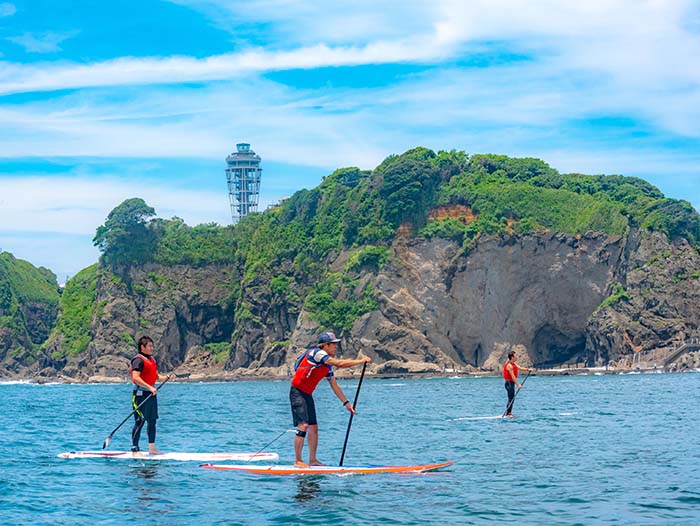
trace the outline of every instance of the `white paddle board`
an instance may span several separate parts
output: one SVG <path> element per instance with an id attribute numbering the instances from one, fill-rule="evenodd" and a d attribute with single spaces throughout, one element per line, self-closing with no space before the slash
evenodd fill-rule
<path id="1" fill-rule="evenodd" d="M 66 459 L 101 458 L 128 459 L 165 460 L 206 462 L 217 461 L 242 461 L 246 462 L 257 461 L 277 461 L 280 456 L 276 453 L 217 453 L 219 452 L 207 453 L 171 452 L 160 454 L 151 454 L 147 452 L 139 452 L 133 453 L 129 451 L 89 451 L 67 452 L 58 454 L 58 457 Z"/>

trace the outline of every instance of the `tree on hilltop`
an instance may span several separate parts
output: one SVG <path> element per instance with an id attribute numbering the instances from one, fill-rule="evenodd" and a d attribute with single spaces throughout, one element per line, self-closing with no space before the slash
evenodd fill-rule
<path id="1" fill-rule="evenodd" d="M 107 264 L 116 265 L 129 265 L 142 263 L 148 260 L 155 246 L 155 237 L 148 227 L 150 218 L 156 215 L 155 210 L 146 204 L 142 198 L 130 198 L 121 203 L 110 212 L 104 224 L 97 228 L 93 243 L 102 253 L 102 261 Z"/>

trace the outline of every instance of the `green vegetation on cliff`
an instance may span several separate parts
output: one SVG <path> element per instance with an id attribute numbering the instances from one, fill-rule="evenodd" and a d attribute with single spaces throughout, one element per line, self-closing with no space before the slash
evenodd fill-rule
<path id="1" fill-rule="evenodd" d="M 228 291 L 222 303 L 233 316 L 235 328 L 233 340 L 204 342 L 219 360 L 226 360 L 229 352 L 236 349 L 236 338 L 248 338 L 247 330 L 276 321 L 282 326 L 304 309 L 320 326 L 348 332 L 358 317 L 379 307 L 366 273 L 375 273 L 391 263 L 391 244 L 398 235 L 449 238 L 469 249 L 481 235 L 508 235 L 543 230 L 575 235 L 593 231 L 622 236 L 632 228 L 662 232 L 670 238 L 683 238 L 700 249 L 700 216 L 687 201 L 665 198 L 657 188 L 641 179 L 616 175 L 561 174 L 539 159 L 432 150 L 418 147 L 399 155 L 391 155 L 372 171 L 352 167 L 335 170 L 315 188 L 301 190 L 269 211 L 248 216 L 235 226 L 201 225 L 190 227 L 179 218 L 163 219 L 141 198 L 128 199 L 116 207 L 97 230 L 93 241 L 103 252 L 99 262 L 71 278 L 61 295 L 53 273 L 0 253 L 0 360 L 8 356 L 30 364 L 41 345 L 56 361 L 85 351 L 104 306 L 96 301 L 99 272 L 108 272 L 112 283 L 119 283 L 140 302 L 153 286 L 167 290 L 179 285 L 151 270 L 147 274 L 152 283 L 132 283 L 128 268 L 147 264 L 199 266 L 220 265 L 228 267 L 228 277 L 219 284 Z M 601 307 L 626 300 L 626 290 L 617 284 Z M 140 318 L 138 327 L 148 327 L 154 320 Z M 695 274 L 679 274 L 677 280 L 696 278 Z M 286 328 L 276 336 L 284 341 Z M 124 333 L 125 341 L 134 335 Z"/>
<path id="2" fill-rule="evenodd" d="M 37 268 L 25 261 L 18 259 L 6 252 L 1 252 L 0 257 L 0 360 L 10 350 L 15 356 L 24 355 L 29 361 L 34 358 L 34 352 L 47 337 L 54 323 L 58 308 L 59 290 L 55 275 L 46 268 Z"/>
<path id="3" fill-rule="evenodd" d="M 231 300 L 237 302 L 236 320 L 260 320 L 241 297 L 241 291 L 265 289 L 295 310 L 302 305 L 322 326 L 348 330 L 359 316 L 378 307 L 370 289 L 359 287 L 353 273 L 378 270 L 390 260 L 389 245 L 399 229 L 428 237 L 444 237 L 469 245 L 481 234 L 505 234 L 547 230 L 574 235 L 592 231 L 621 235 L 633 227 L 663 232 L 671 238 L 683 237 L 696 247 L 700 246 L 700 217 L 688 202 L 665 198 L 659 190 L 641 179 L 616 175 L 561 174 L 540 160 L 531 158 L 518 159 L 500 155 L 471 155 L 460 151 L 436 152 L 418 147 L 399 155 L 391 155 L 372 171 L 344 167 L 327 176 L 317 188 L 300 190 L 280 205 L 261 214 L 250 215 L 234 226 L 201 225 L 189 228 L 181 219 L 150 219 L 156 212 L 140 199 L 129 199 L 114 209 L 94 238 L 102 253 L 102 262 L 115 268 L 149 262 L 167 265 L 234 265 L 241 279 Z M 438 207 L 460 207 L 469 211 L 464 216 L 446 214 L 435 220 L 429 214 Z M 328 269 L 342 249 L 351 251 L 343 269 Z"/>
<path id="4" fill-rule="evenodd" d="M 512 232 L 525 232 L 544 229 L 571 234 L 582 234 L 588 231 L 597 231 L 612 234 L 622 234 L 631 226 L 664 232 L 670 237 L 684 237 L 695 245 L 700 244 L 700 217 L 687 202 L 664 198 L 660 191 L 645 181 L 637 178 L 618 176 L 591 176 L 576 174 L 561 174 L 538 159 L 516 159 L 495 155 L 475 155 L 470 158 L 467 168 L 440 189 L 439 205 L 459 204 L 469 206 L 478 219 L 474 225 L 464 225 L 463 230 L 466 237 L 471 238 L 480 233 L 506 233 L 512 224 Z M 451 238 L 455 236 L 455 225 L 447 229 Z M 435 227 L 426 234 L 435 235 Z"/>
<path id="5" fill-rule="evenodd" d="M 51 346 L 54 338 L 61 334 L 62 341 L 60 347 L 62 351 L 54 351 L 52 358 L 56 360 L 62 358 L 64 354 L 78 354 L 86 350 L 90 340 L 90 328 L 96 309 L 96 291 L 98 271 L 98 263 L 81 271 L 68 281 L 61 297 L 60 306 L 60 315 L 56 324 L 56 328 L 46 346 Z"/>

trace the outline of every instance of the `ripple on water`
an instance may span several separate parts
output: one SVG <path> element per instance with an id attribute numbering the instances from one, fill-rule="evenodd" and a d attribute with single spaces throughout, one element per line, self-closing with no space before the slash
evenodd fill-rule
<path id="1" fill-rule="evenodd" d="M 202 470 L 196 463 L 131 461 L 109 459 L 67 460 L 54 457 L 61 451 L 95 449 L 129 410 L 129 386 L 2 385 L 3 394 L 14 403 L 5 405 L 0 435 L 0 514 L 7 524 L 145 525 L 156 524 L 482 524 L 512 522 L 535 525 L 574 524 L 653 524 L 696 525 L 700 493 L 696 480 L 700 454 L 694 440 L 678 440 L 678 436 L 700 437 L 700 423 L 683 409 L 689 392 L 694 392 L 697 375 L 616 376 L 532 377 L 515 401 L 516 420 L 467 420 L 502 413 L 506 393 L 499 378 L 408 380 L 394 385 L 366 378 L 348 443 L 345 464 L 409 464 L 446 460 L 456 461 L 448 470 L 423 476 L 273 477 Z M 287 382 L 246 382 L 226 384 L 170 384 L 159 399 L 158 443 L 161 449 L 187 451 L 256 450 L 283 433 L 267 450 L 280 452 L 280 464 L 293 461 L 291 426 Z M 315 395 L 320 422 L 319 458 L 331 464 L 339 459 L 349 417 L 330 390 L 321 386 Z M 130 421 L 116 434 L 110 447 L 125 449 L 129 446 Z M 358 382 L 340 380 L 347 395 L 352 396 Z"/>

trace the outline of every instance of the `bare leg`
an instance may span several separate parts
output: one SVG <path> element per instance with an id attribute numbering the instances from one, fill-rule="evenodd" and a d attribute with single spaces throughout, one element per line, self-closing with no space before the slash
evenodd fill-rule
<path id="1" fill-rule="evenodd" d="M 317 459 L 316 455 L 318 443 L 318 425 L 308 425 L 308 436 L 309 458 L 309 465 L 324 465 Z"/>
<path id="2" fill-rule="evenodd" d="M 302 456 L 304 441 L 304 437 L 295 434 L 294 439 L 295 461 L 295 465 L 306 466 L 306 465 L 303 461 Z M 298 424 L 298 431 L 306 431 L 309 426 L 306 424 Z"/>

